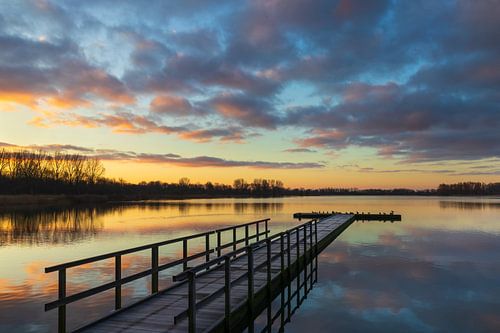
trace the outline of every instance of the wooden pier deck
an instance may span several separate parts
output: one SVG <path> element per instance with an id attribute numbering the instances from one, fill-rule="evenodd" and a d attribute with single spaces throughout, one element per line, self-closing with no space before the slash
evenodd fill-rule
<path id="1" fill-rule="evenodd" d="M 115 332 L 189 332 L 188 308 L 189 294 L 189 283 L 181 282 L 177 285 L 147 300 L 82 329 L 78 332 L 110 333 Z M 211 331 L 224 330 L 226 313 L 225 304 L 225 292 L 217 292 L 225 289 L 225 265 L 220 265 L 196 277 L 195 290 L 195 298 L 197 302 L 214 293 L 216 297 L 196 305 L 196 319 L 195 331 L 200 332 Z M 295 254 L 290 252 L 290 264 L 285 264 L 286 268 L 294 266 L 295 277 L 312 261 L 312 246 L 316 244 L 315 251 L 320 251 L 330 243 L 333 235 L 337 235 L 354 220 L 354 215 L 336 215 L 322 220 L 317 223 L 317 243 L 313 238 L 312 224 L 306 224 L 304 228 L 293 230 L 289 233 L 290 239 L 290 248 Z M 248 253 L 244 253 L 230 261 L 230 277 L 231 281 L 229 317 L 235 318 L 229 325 L 233 327 L 241 325 L 236 318 L 245 317 L 247 313 L 248 293 Z M 261 241 L 265 246 L 255 246 L 253 253 L 254 273 L 253 277 L 254 301 L 254 315 L 259 314 L 259 293 L 268 288 L 268 281 L 267 262 L 268 258 L 267 244 Z M 271 263 L 270 280 L 276 280 L 281 278 L 281 242 L 276 238 L 271 243 Z M 299 256 L 296 255 L 298 242 Z M 284 240 L 284 244 L 288 249 L 288 244 Z M 285 249 L 284 255 L 289 256 Z M 300 270 L 298 262 L 302 263 Z"/>
<path id="2" fill-rule="evenodd" d="M 297 213 L 293 214 L 293 218 L 301 220 L 302 219 L 319 219 L 328 217 L 332 215 L 339 214 L 347 214 L 354 215 L 355 220 L 366 221 L 388 221 L 392 222 L 397 221 L 401 221 L 401 214 L 395 214 L 392 212 L 388 214 L 386 213 L 380 213 L 348 212 L 344 213 L 332 211 L 333 212 L 321 212 L 301 213 Z"/>
<path id="3" fill-rule="evenodd" d="M 103 318 L 76 330 L 75 332 L 115 333 L 122 332 L 239 332 L 248 326 L 249 332 L 253 332 L 253 320 L 268 307 L 268 322 L 272 323 L 269 303 L 281 293 L 283 306 L 285 293 L 288 299 L 288 310 L 293 294 L 298 299 L 307 294 L 317 277 L 317 255 L 325 248 L 356 219 L 355 214 L 335 214 L 320 219 L 316 219 L 269 237 L 268 219 L 248 223 L 199 234 L 102 255 L 46 268 L 46 272 L 58 272 L 59 282 L 59 299 L 45 305 L 46 311 L 58 308 L 59 332 L 66 332 L 66 305 L 109 289 L 115 289 L 115 311 Z M 115 281 L 70 296 L 66 296 L 66 269 L 102 260 L 115 259 Z M 121 286 L 130 282 L 151 275 L 151 296 L 126 307 L 121 306 Z M 122 278 L 121 257 L 127 254 L 151 249 L 151 269 Z M 159 265 L 158 247 L 177 242 L 183 243 L 183 258 L 170 263 Z M 173 277 L 174 285 L 164 290 L 158 290 L 158 272 L 182 264 L 183 272 Z M 188 241 L 200 238 L 206 242 L 205 251 L 193 254 L 188 252 Z M 205 262 L 190 268 L 187 262 L 202 258 Z M 232 234 L 232 241 L 223 244 L 225 232 Z M 244 229 L 244 238 L 238 237 L 240 229 Z M 210 238 L 216 235 L 216 247 Z M 282 312 L 281 319 L 286 318 Z"/>

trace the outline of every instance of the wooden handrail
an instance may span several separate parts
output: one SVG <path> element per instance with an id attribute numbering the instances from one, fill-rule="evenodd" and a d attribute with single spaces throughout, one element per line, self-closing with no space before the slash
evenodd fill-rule
<path id="1" fill-rule="evenodd" d="M 250 314 L 252 313 L 253 293 L 253 272 L 265 266 L 267 273 L 267 279 L 268 297 L 270 298 L 271 292 L 270 288 L 271 278 L 271 261 L 279 257 L 281 265 L 281 273 L 284 274 L 284 255 L 287 251 L 288 263 L 288 267 L 290 264 L 290 256 L 292 248 L 297 247 L 297 258 L 300 258 L 299 242 L 300 238 L 299 234 L 302 230 L 304 234 L 304 255 L 309 250 L 309 256 L 313 255 L 312 250 L 317 256 L 317 244 L 313 245 L 313 240 L 317 243 L 317 227 L 318 220 L 314 219 L 303 224 L 271 236 L 239 249 L 228 253 L 221 257 L 218 257 L 174 276 L 173 281 L 183 281 L 188 280 L 188 307 L 173 318 L 175 323 L 188 316 L 188 329 L 190 333 L 196 331 L 196 309 L 224 292 L 225 308 L 225 320 L 226 330 L 229 331 L 230 299 L 231 286 L 246 277 L 248 280 L 248 301 Z M 205 274 L 209 271 L 220 267 L 224 264 L 224 286 L 216 290 L 198 301 L 196 301 L 196 281 L 197 273 L 202 272 Z M 248 270 L 235 280 L 231 281 L 230 276 L 230 263 L 238 258 L 246 254 L 248 257 Z M 266 246 L 266 260 L 255 267 L 253 260 L 253 251 Z M 313 280 L 313 268 L 311 259 L 310 275 L 307 275 L 306 257 L 304 256 L 304 266 L 305 275 L 304 284 L 304 295 L 308 294 L 307 284 L 309 278 L 312 287 Z M 280 253 L 272 255 L 272 243 L 280 240 Z M 295 231 L 297 235 L 297 241 L 292 247 L 290 244 L 290 232 Z M 299 294 L 301 285 L 299 276 L 298 279 L 298 286 L 297 294 Z M 287 248 L 284 247 L 284 239 L 287 239 Z M 308 237 L 310 242 L 309 249 L 307 247 L 307 243 Z M 268 309 L 268 322 L 271 315 Z M 307 233 L 309 227 L 309 236 Z"/>
<path id="2" fill-rule="evenodd" d="M 251 239 L 258 238 L 263 235 L 268 236 L 269 232 L 268 225 L 269 219 L 265 219 L 227 227 L 205 232 L 186 236 L 117 251 L 56 265 L 44 268 L 46 273 L 58 271 L 58 300 L 45 304 L 45 312 L 57 308 L 59 309 L 58 320 L 58 332 L 66 332 L 66 305 L 102 292 L 115 288 L 115 310 L 120 309 L 122 305 L 121 298 L 121 286 L 125 284 L 147 276 L 152 276 L 151 290 L 151 294 L 158 293 L 158 273 L 164 270 L 174 267 L 178 265 L 182 265 L 184 271 L 188 271 L 188 262 L 197 258 L 205 257 L 206 262 L 210 262 L 210 254 L 216 253 L 220 254 L 222 249 L 232 246 L 236 248 L 237 244 L 243 243 L 248 244 Z M 66 270 L 70 268 L 103 260 L 109 259 L 114 258 L 114 266 L 115 280 L 111 282 L 95 287 L 67 296 L 66 293 Z M 151 268 L 122 278 L 121 256 L 137 252 L 151 249 Z M 167 263 L 159 266 L 159 247 L 182 242 L 182 258 Z M 205 250 L 191 255 L 188 254 L 188 240 L 205 237 Z M 244 227 L 246 231 L 245 238 L 238 239 L 234 236 L 232 242 L 225 244 L 221 244 L 221 233 L 228 231 L 233 231 L 233 237 L 236 233 L 235 230 Z M 210 247 L 210 235 L 217 234 L 218 238 L 217 247 L 213 248 Z M 256 225 L 256 234 L 250 235 L 248 226 Z M 259 232 L 258 224 L 265 223 L 265 231 Z"/>
<path id="3" fill-rule="evenodd" d="M 160 247 L 161 246 L 169 245 L 174 243 L 181 242 L 186 239 L 192 239 L 205 236 L 206 235 L 214 234 L 217 231 L 213 231 L 205 232 L 201 233 L 168 240 L 159 242 L 126 249 L 112 252 L 87 258 L 81 259 L 52 266 L 44 268 L 46 273 L 54 272 L 58 270 L 65 269 L 82 265 L 103 260 L 107 259 L 112 258 L 118 255 L 124 255 L 136 252 L 138 252 L 150 249 L 156 246 Z"/>

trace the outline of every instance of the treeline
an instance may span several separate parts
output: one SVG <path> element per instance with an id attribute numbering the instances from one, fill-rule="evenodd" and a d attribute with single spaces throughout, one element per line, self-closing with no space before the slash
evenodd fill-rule
<path id="1" fill-rule="evenodd" d="M 21 151 L 11 152 L 4 149 L 0 151 L 0 194 L 99 194 L 119 198 L 146 198 L 168 196 L 279 196 L 287 194 L 282 181 L 271 179 L 255 179 L 252 183 L 242 179 L 238 179 L 231 185 L 208 182 L 204 184 L 194 184 L 187 178 L 181 178 L 178 183 L 170 183 L 155 181 L 132 184 L 121 179 L 117 180 L 104 177 L 105 169 L 100 160 L 90 157 L 77 154 L 48 153 L 41 151 Z"/>
<path id="2" fill-rule="evenodd" d="M 436 189 L 428 190 L 394 189 L 385 190 L 379 189 L 335 188 L 308 189 L 302 188 L 286 188 L 282 181 L 271 179 L 255 179 L 249 182 L 241 178 L 234 181 L 232 185 L 208 182 L 204 184 L 193 183 L 187 178 L 182 178 L 176 183 L 170 183 L 157 181 L 143 182 L 136 184 L 129 183 L 121 179 L 117 180 L 104 177 L 105 170 L 100 160 L 95 158 L 76 154 L 71 154 L 24 151 L 11 152 L 4 149 L 0 151 L 0 194 L 86 194 L 105 195 L 111 198 L 120 199 L 141 199 L 171 197 L 181 197 L 260 196 L 314 196 L 337 195 L 500 195 L 500 183 L 492 183 L 488 184 L 471 182 L 454 184 L 442 184 Z"/>
<path id="3" fill-rule="evenodd" d="M 436 192 L 439 195 L 496 195 L 500 194 L 500 183 L 492 183 L 468 182 L 461 182 L 463 183 L 449 184 L 440 184 Z"/>
<path id="4" fill-rule="evenodd" d="M 92 192 L 96 184 L 102 182 L 105 169 L 102 164 L 98 159 L 76 154 L 64 154 L 57 152 L 51 154 L 41 151 L 36 152 L 26 151 L 20 151 L 12 152 L 2 149 L 0 152 L 0 193 L 16 194 L 63 193 L 84 193 Z"/>

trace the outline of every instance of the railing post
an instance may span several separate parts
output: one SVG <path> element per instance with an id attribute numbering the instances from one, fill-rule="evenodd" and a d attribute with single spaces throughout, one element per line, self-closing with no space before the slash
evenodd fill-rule
<path id="1" fill-rule="evenodd" d="M 296 230 L 296 242 L 297 249 L 296 251 L 297 257 L 296 264 L 297 262 L 296 268 L 297 266 L 296 283 L 297 305 L 297 307 L 300 306 L 300 232 L 298 227 Z"/>
<path id="2" fill-rule="evenodd" d="M 253 297 L 254 299 L 254 274 L 253 251 L 253 247 L 248 245 L 247 250 L 247 257 L 248 263 L 247 267 L 248 273 L 248 309 L 249 315 L 248 332 L 253 333 L 254 331 L 254 302 Z"/>
<path id="3" fill-rule="evenodd" d="M 195 279 L 196 277 L 194 272 L 188 270 L 188 328 L 188 333 L 196 333 L 196 283 Z"/>
<path id="4" fill-rule="evenodd" d="M 248 246 L 249 242 L 249 226 L 247 225 L 245 225 L 245 245 Z"/>
<path id="5" fill-rule="evenodd" d="M 115 291 L 115 310 L 117 310 L 121 308 L 121 255 L 116 255 L 115 258 L 115 284 L 116 282 Z"/>
<path id="6" fill-rule="evenodd" d="M 151 259 L 152 267 L 152 278 L 151 293 L 153 294 L 158 292 L 158 246 L 154 246 L 150 249 L 152 249 L 152 255 Z"/>
<path id="7" fill-rule="evenodd" d="M 272 251 L 271 244 L 271 239 L 267 237 L 266 242 L 266 247 L 267 251 L 266 255 L 267 277 L 267 299 L 268 303 L 267 310 L 267 331 L 271 333 L 272 327 L 272 306 L 271 301 L 272 303 L 271 294 L 271 249 Z"/>
<path id="8" fill-rule="evenodd" d="M 268 228 L 268 223 L 269 219 L 266 219 L 265 222 L 265 236 L 267 237 L 269 231 Z"/>
<path id="9" fill-rule="evenodd" d="M 225 268 L 225 288 L 224 286 L 225 294 L 225 332 L 230 332 L 230 326 L 231 304 L 231 272 L 230 259 L 227 255 L 224 260 Z"/>
<path id="10" fill-rule="evenodd" d="M 285 311 L 284 307 L 285 305 L 285 272 L 285 268 L 284 247 L 284 233 L 281 233 L 280 240 L 280 256 L 281 272 L 280 276 L 281 276 L 280 282 L 281 280 L 281 287 L 280 285 L 281 292 L 281 296 L 280 300 L 281 304 L 280 308 L 281 314 L 281 320 L 280 327 L 283 328 L 285 324 L 285 315 L 284 317 Z"/>
<path id="11" fill-rule="evenodd" d="M 217 231 L 217 256 L 220 257 L 221 255 L 221 232 L 219 231 Z"/>
<path id="12" fill-rule="evenodd" d="M 310 251 L 309 249 L 310 257 L 310 291 L 313 287 L 313 267 L 314 257 L 313 235 L 313 222 L 311 221 L 310 225 L 309 223 L 310 230 L 309 234 L 310 242 Z"/>
<path id="13" fill-rule="evenodd" d="M 288 320 L 290 319 L 291 315 L 291 285 L 292 281 L 291 262 L 291 238 L 290 231 L 286 231 L 287 237 L 287 257 L 288 277 L 288 297 L 287 316 Z"/>
<path id="14" fill-rule="evenodd" d="M 61 301 L 65 299 L 66 295 L 66 270 L 67 269 L 63 268 L 58 270 L 58 295 L 59 301 Z M 61 333 L 65 333 L 66 331 L 66 305 L 59 305 L 58 308 L 58 332 Z"/>
<path id="15" fill-rule="evenodd" d="M 237 233 L 236 228 L 233 228 L 233 250 L 234 252 L 237 248 Z"/>
<path id="16" fill-rule="evenodd" d="M 206 262 L 210 261 L 210 235 L 208 232 L 205 237 L 205 250 L 206 254 L 205 256 Z"/>
<path id="17" fill-rule="evenodd" d="M 256 225 L 256 241 L 259 241 L 260 235 L 260 222 L 257 222 Z"/>
<path id="18" fill-rule="evenodd" d="M 306 298 L 307 294 L 307 281 L 308 277 L 307 272 L 307 225 L 304 225 L 303 228 L 304 240 L 303 238 L 304 248 L 304 253 L 303 258 L 304 258 L 303 262 L 304 274 L 304 298 Z"/>
<path id="19" fill-rule="evenodd" d="M 317 228 L 318 220 L 316 220 L 315 223 L 315 228 L 314 232 L 315 236 L 315 282 L 317 282 L 318 278 L 318 254 L 319 256 L 318 249 L 318 243 Z"/>
<path id="20" fill-rule="evenodd" d="M 187 258 L 188 254 L 187 241 L 187 239 L 183 239 L 183 271 L 186 271 L 188 266 Z"/>

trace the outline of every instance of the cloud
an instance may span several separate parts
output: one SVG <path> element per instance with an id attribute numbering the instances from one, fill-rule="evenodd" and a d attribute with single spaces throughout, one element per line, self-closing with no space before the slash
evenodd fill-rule
<path id="1" fill-rule="evenodd" d="M 218 137 L 221 141 L 226 142 L 244 142 L 245 139 L 249 137 L 255 136 L 258 134 L 250 134 L 241 128 L 235 127 L 231 127 L 229 128 L 223 128 L 207 129 L 193 130 L 181 133 L 180 137 L 185 139 L 198 141 L 199 142 L 206 142 L 210 141 L 214 138 Z"/>
<path id="2" fill-rule="evenodd" d="M 291 148 L 283 150 L 283 152 L 294 153 L 315 153 L 316 151 L 311 149 L 305 148 Z"/>
<path id="3" fill-rule="evenodd" d="M 206 156 L 200 156 L 189 158 L 180 158 L 172 157 L 161 154 L 139 154 L 130 156 L 129 160 L 137 162 L 148 163 L 164 163 L 173 165 L 177 165 L 185 167 L 248 167 L 258 169 L 317 169 L 325 167 L 322 163 L 308 162 L 297 163 L 287 162 L 249 161 L 228 160 L 221 158 Z M 106 160 L 108 155 L 98 155 L 100 159 Z M 126 158 L 122 158 L 122 160 L 127 160 Z"/>
<path id="4" fill-rule="evenodd" d="M 241 94 L 224 94 L 211 99 L 209 103 L 219 114 L 226 118 L 238 121 L 243 125 L 254 127 L 259 127 L 272 129 L 275 128 L 279 120 L 274 111 L 272 104 L 265 100 L 251 97 Z"/>
<path id="5" fill-rule="evenodd" d="M 128 151 L 122 151 L 111 149 L 96 149 L 72 145 L 49 144 L 47 145 L 31 145 L 23 146 L 6 143 L 0 143 L 0 146 L 9 148 L 20 149 L 32 149 L 52 152 L 55 151 L 61 151 L 71 153 L 80 153 L 84 155 L 98 158 L 104 161 L 125 161 L 141 163 L 161 163 L 186 167 L 247 167 L 257 169 L 318 169 L 326 167 L 323 163 L 309 162 L 285 162 L 263 161 L 249 161 L 233 160 L 209 156 L 182 157 L 181 155 L 170 153 L 157 154 L 151 153 L 140 153 Z"/>
<path id="6" fill-rule="evenodd" d="M 246 139 L 260 135 L 258 133 L 249 131 L 241 127 L 235 126 L 220 128 L 214 128 L 200 129 L 195 125 L 189 123 L 178 126 L 170 126 L 150 115 L 137 115 L 130 112 L 120 111 L 113 114 L 101 114 L 93 116 L 89 116 L 74 114 L 66 114 L 51 112 L 45 112 L 43 116 L 37 117 L 31 120 L 31 124 L 40 127 L 47 127 L 58 125 L 93 128 L 104 127 L 110 128 L 113 132 L 122 134 L 141 135 L 152 133 L 156 133 L 168 135 L 176 135 L 182 139 L 200 142 L 209 142 L 215 140 L 223 142 L 243 143 Z M 162 108 L 159 112 L 164 111 Z"/>
<path id="7" fill-rule="evenodd" d="M 181 97 L 168 95 L 162 95 L 154 97 L 150 104 L 150 108 L 153 113 L 160 114 L 170 115 L 185 116 L 189 116 L 198 113 L 202 113 L 202 110 L 193 107 L 191 103 L 186 99 Z"/>
<path id="8" fill-rule="evenodd" d="M 38 104 L 45 103 L 55 107 L 70 108 L 82 105 L 90 105 L 94 98 L 121 104 L 132 104 L 135 100 L 134 96 L 121 81 L 103 69 L 91 65 L 82 57 L 76 44 L 68 40 L 61 40 L 54 42 L 30 40 L 18 37 L 0 35 L 0 48 L 8 50 L 0 55 L 0 97 L 4 100 L 31 106 Z"/>
<path id="9" fill-rule="evenodd" d="M 108 2 L 88 1 L 17 3 L 13 5 L 0 5 L 0 46 L 4 51 L 0 56 L 0 100 L 3 105 L 17 103 L 35 110 L 63 110 L 65 119 L 58 124 L 72 126 L 78 123 L 91 127 L 108 126 L 118 132 L 178 134 L 181 139 L 205 142 L 211 136 L 238 142 L 249 139 L 252 130 L 279 131 L 298 145 L 297 149 L 318 148 L 331 152 L 350 147 L 372 148 L 383 158 L 390 156 L 409 163 L 445 160 L 470 160 L 499 157 L 500 153 L 494 143 L 498 141 L 500 86 L 499 6 L 493 1 L 408 2 L 344 0 L 332 1 L 277 0 L 242 2 L 222 1 L 215 3 L 149 1 L 146 7 L 142 2 L 123 1 L 117 6 Z M 188 130 L 175 125 L 188 116 L 196 117 L 199 127 Z M 105 112 L 116 105 L 128 106 L 127 116 Z M 244 134 L 234 128 L 249 129 Z M 32 123 L 42 123 L 38 117 Z"/>

